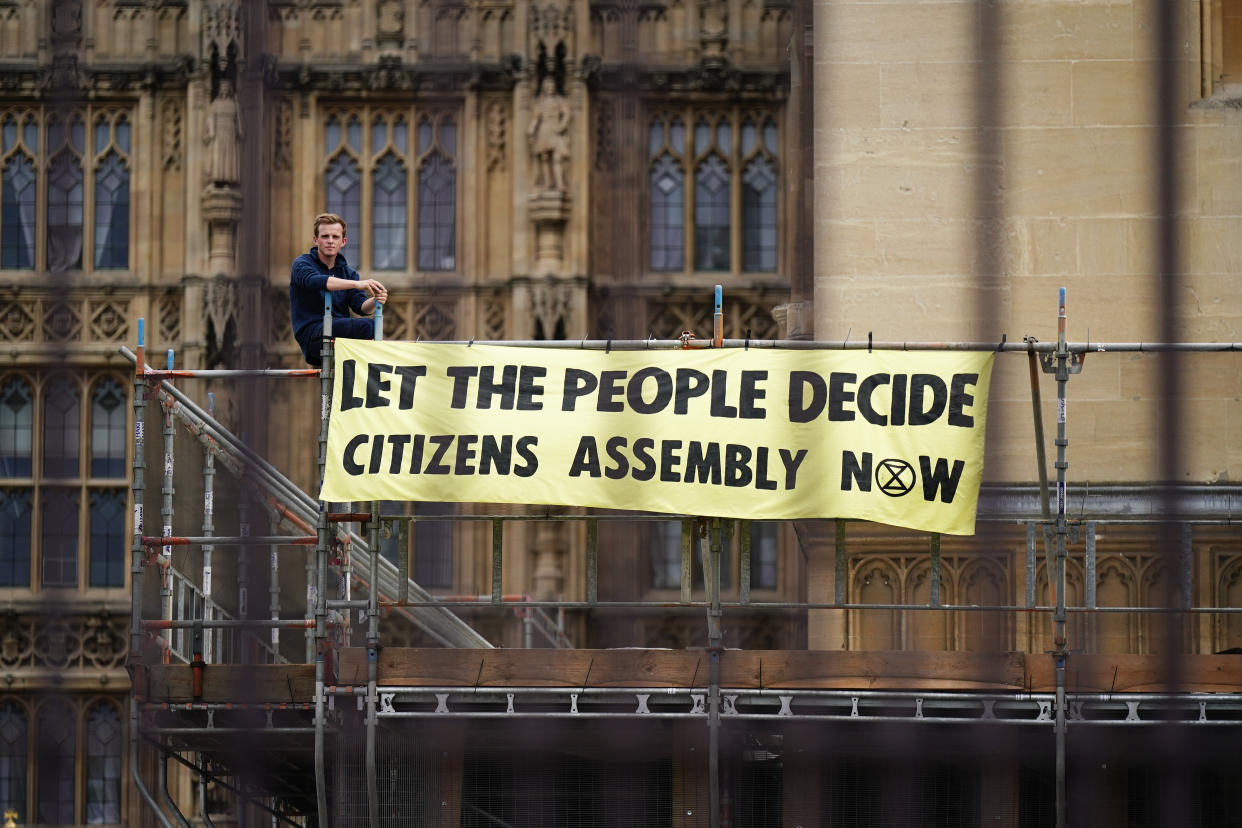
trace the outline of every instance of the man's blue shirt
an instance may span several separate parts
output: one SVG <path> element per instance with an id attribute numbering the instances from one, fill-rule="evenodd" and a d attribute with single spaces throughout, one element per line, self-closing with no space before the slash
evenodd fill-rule
<path id="1" fill-rule="evenodd" d="M 328 278 L 332 276 L 342 279 L 356 281 L 360 280 L 358 273 L 349 266 L 345 258 L 338 252 L 334 268 L 328 268 L 319 258 L 317 248 L 313 246 L 309 252 L 301 255 L 293 261 L 289 288 L 291 323 L 295 338 L 303 345 L 307 337 L 321 335 L 324 306 L 324 295 Z M 370 297 L 363 291 L 356 289 L 331 291 L 333 318 L 350 318 L 350 309 L 361 315 L 365 315 L 361 305 Z"/>

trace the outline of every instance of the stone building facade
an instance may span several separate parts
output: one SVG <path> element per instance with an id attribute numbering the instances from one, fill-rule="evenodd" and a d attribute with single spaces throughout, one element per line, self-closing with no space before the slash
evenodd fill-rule
<path id="1" fill-rule="evenodd" d="M 1242 5 L 1236 0 L 1094 3 L 854 2 L 807 0 L 0 0 L 0 502 L 0 767 L 0 808 L 17 808 L 22 824 L 138 824 L 143 807 L 128 782 L 128 647 L 132 368 L 119 348 L 136 344 L 142 318 L 148 355 L 173 350 L 178 367 L 298 367 L 286 296 L 289 262 L 310 246 L 312 216 L 327 209 L 347 217 L 349 262 L 390 289 L 384 338 L 436 340 L 659 339 L 711 334 L 711 287 L 724 284 L 726 337 L 970 341 L 1055 337 L 1055 288 L 1068 285 L 1073 340 L 1161 340 L 1162 273 L 1175 262 L 1178 340 L 1238 340 L 1237 271 L 1242 260 L 1242 158 L 1238 151 Z M 1186 401 L 1176 466 L 1158 466 L 1162 410 L 1156 356 L 1096 354 L 1070 384 L 1075 479 L 1136 493 L 1166 476 L 1233 494 L 1242 443 L 1236 409 L 1242 375 L 1234 354 L 1199 355 L 1180 362 Z M 831 526 L 757 526 L 750 577 L 756 599 L 889 604 L 926 603 L 931 587 L 925 539 L 872 527 L 851 533 L 849 566 L 836 566 Z M 750 649 L 1048 651 L 1051 633 L 1025 613 L 989 615 L 819 610 L 798 614 L 737 611 L 725 644 Z M 186 387 L 306 491 L 316 482 L 317 387 L 186 381 Z M 987 605 L 1049 600 L 1047 571 L 1023 568 L 1024 535 L 1007 529 L 942 549 L 945 602 Z M 600 539 L 601 599 L 677 600 L 681 543 L 677 524 L 643 523 Z M 1101 540 L 1098 570 L 1071 561 L 1069 601 L 1158 606 L 1171 576 L 1148 531 L 1118 527 Z M 580 601 L 586 589 L 582 529 L 530 524 L 507 535 L 503 592 Z M 1029 489 L 1034 480 L 1029 389 L 1020 356 L 998 357 L 989 440 L 989 483 Z M 438 595 L 480 594 L 491 586 L 489 539 L 478 527 L 432 524 L 415 542 L 414 577 Z M 577 646 L 701 647 L 702 618 L 670 614 L 569 620 Z M 1242 598 L 1242 545 L 1230 527 L 1193 533 L 1195 604 L 1235 607 Z M 1071 626 L 1071 639 L 1088 651 L 1156 653 L 1163 634 L 1150 619 L 1112 614 Z M 1208 653 L 1242 645 L 1242 625 L 1230 614 L 1185 630 L 1184 650 Z M 191 515 L 200 465 L 178 463 L 176 513 Z M 220 532 L 239 527 L 248 498 L 225 490 L 216 505 Z M 518 645 L 518 627 L 480 614 L 477 624 L 496 644 Z M 1155 159 L 1176 172 L 1177 193 L 1162 197 Z M 1045 439 L 1055 434 L 1054 393 L 1044 384 Z M 1175 154 L 1159 156 L 1161 128 L 1172 118 Z M 740 562 L 733 545 L 725 591 L 737 595 Z M 1161 259 L 1163 231 L 1176 229 L 1176 258 Z M 425 504 L 426 517 L 478 508 Z M 178 782 L 183 802 L 194 800 L 189 777 Z M 1162 100 L 1149 91 L 1172 77 Z"/>

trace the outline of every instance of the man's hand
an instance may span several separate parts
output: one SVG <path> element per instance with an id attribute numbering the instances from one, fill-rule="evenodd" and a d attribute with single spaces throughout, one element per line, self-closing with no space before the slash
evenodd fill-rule
<path id="1" fill-rule="evenodd" d="M 388 293 L 385 287 L 379 281 L 372 279 L 364 279 L 359 281 L 358 288 L 364 291 L 378 302 L 382 304 L 386 303 Z"/>

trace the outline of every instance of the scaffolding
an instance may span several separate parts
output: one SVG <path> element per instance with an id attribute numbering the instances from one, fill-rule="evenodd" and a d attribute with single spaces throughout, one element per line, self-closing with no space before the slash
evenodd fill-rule
<path id="1" fill-rule="evenodd" d="M 750 522 L 688 515 L 528 514 L 453 515 L 451 520 L 485 522 L 491 529 L 491 593 L 436 597 L 410 579 L 408 541 L 414 516 L 384 514 L 378 501 L 361 511 L 339 510 L 306 494 L 215 419 L 211 396 L 203 409 L 174 384 L 174 380 L 255 377 L 320 380 L 319 480 L 324 476 L 334 362 L 330 300 L 325 306 L 321 369 L 175 370 L 171 350 L 165 370 L 148 366 L 139 319 L 137 350 L 121 349 L 134 364 L 134 420 L 131 673 L 151 663 L 187 665 L 192 677 L 188 702 L 161 701 L 135 679 L 130 718 L 130 774 L 143 800 L 163 826 L 190 824 L 167 791 L 167 760 L 185 763 L 201 782 L 217 781 L 279 822 L 298 825 L 387 825 L 398 806 L 392 766 L 401 755 L 385 726 L 452 720 L 642 721 L 664 727 L 706 728 L 706 814 L 674 824 L 730 825 L 730 785 L 721 783 L 724 729 L 812 724 L 915 723 L 938 727 L 1004 725 L 1054 735 L 1055 825 L 1066 825 L 1066 735 L 1069 727 L 1154 727 L 1174 722 L 1235 735 L 1242 724 L 1242 693 L 1073 693 L 1067 689 L 1070 614 L 1166 612 L 1178 616 L 1237 614 L 1242 608 L 1192 605 L 1190 541 L 1196 526 L 1236 527 L 1242 493 L 1238 486 L 1072 487 L 1068 483 L 1067 387 L 1089 354 L 1238 352 L 1239 343 L 1069 343 L 1063 288 L 1059 296 L 1057 341 L 928 343 L 723 339 L 720 288 L 715 293 L 714 335 L 709 339 L 540 341 L 479 343 L 522 347 L 653 351 L 693 348 L 988 351 L 1028 356 L 1040 482 L 1035 486 L 983 489 L 979 521 L 1025 526 L 1025 594 L 1019 603 L 980 605 L 941 600 L 941 536 L 927 538 L 931 583 L 926 605 L 847 601 L 848 521 L 835 520 L 835 590 L 831 600 L 752 600 Z M 731 665 L 742 657 L 724 649 L 723 617 L 734 610 L 779 611 L 1013 612 L 1050 620 L 1054 639 L 1052 689 L 954 691 L 764 688 L 745 685 Z M 579 687 L 487 686 L 482 659 L 473 683 L 404 685 L 380 682 L 381 615 L 397 614 L 447 648 L 491 649 L 493 645 L 454 612 L 465 608 L 516 611 L 524 623 L 526 647 L 538 636 L 552 647 L 570 647 L 563 620 L 566 611 L 667 610 L 706 612 L 707 648 L 695 657 L 689 680 L 652 686 L 592 687 L 588 670 Z M 676 519 L 682 523 L 680 596 L 678 601 L 600 600 L 598 539 L 601 524 Z M 538 600 L 502 591 L 505 525 L 525 521 L 571 521 L 585 524 L 585 599 Z M 1097 528 L 1121 524 L 1155 527 L 1174 540 L 1164 547 L 1179 581 L 1176 602 L 1167 608 L 1100 606 L 1094 588 Z M 291 664 L 286 631 L 304 636 L 304 696 L 284 700 L 221 697 L 207 686 L 219 667 L 232 664 Z M 201 535 L 173 535 L 174 428 L 177 422 L 201 445 L 203 461 Z M 250 534 L 250 514 L 240 514 L 237 535 L 215 535 L 213 492 L 217 462 L 265 505 L 269 522 L 288 533 Z M 268 608 L 255 611 L 244 564 L 228 611 L 212 576 L 212 561 L 228 548 L 243 560 L 255 547 L 269 549 Z M 240 733 L 307 761 L 293 761 L 263 789 L 230 780 L 229 763 L 243 761 L 229 741 Z M 159 403 L 164 453 L 160 535 L 145 532 L 147 398 Z M 283 546 L 307 549 L 305 607 L 300 617 L 287 617 L 277 550 Z M 1057 385 L 1056 478 L 1046 479 L 1038 374 L 1053 374 Z M 1067 603 L 1065 583 L 1069 546 L 1082 540 L 1087 589 L 1081 606 Z M 343 678 L 341 643 L 349 640 L 353 612 L 364 624 L 365 647 L 349 682 Z M 722 553 L 735 539 L 740 553 L 737 600 L 722 597 Z M 159 791 L 151 793 L 138 765 L 140 739 L 158 747 Z M 495 814 L 463 800 L 456 813 L 462 824 L 506 824 Z M 174 565 L 174 547 L 200 547 L 202 570 L 191 574 Z M 1041 547 L 1052 589 L 1050 604 L 1037 603 L 1035 585 Z M 147 618 L 146 572 L 159 572 L 159 618 Z M 363 745 L 340 725 L 350 703 L 361 716 Z M 381 536 L 396 536 L 401 553 L 395 565 L 379 553 Z M 703 571 L 704 597 L 696 599 L 692 586 L 696 560 Z M 345 755 L 360 755 L 353 794 Z M 383 338 L 382 306 L 376 306 L 376 339 Z M 335 577 L 338 597 L 328 597 Z"/>

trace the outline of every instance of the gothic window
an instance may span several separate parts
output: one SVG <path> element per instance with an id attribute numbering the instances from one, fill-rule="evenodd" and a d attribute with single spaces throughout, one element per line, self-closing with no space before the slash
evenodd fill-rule
<path id="1" fill-rule="evenodd" d="M 124 587 L 124 554 L 117 554 L 125 549 L 125 512 L 126 498 L 124 490 L 92 490 L 90 508 L 89 585 L 93 587 Z"/>
<path id="2" fill-rule="evenodd" d="M 762 145 L 758 140 L 760 131 L 754 119 L 748 118 L 742 124 L 742 156 L 746 163 L 742 173 L 742 243 L 743 271 L 775 271 L 777 266 L 777 189 L 776 172 L 773 160 L 777 152 L 775 126 L 769 118 L 762 127 Z"/>
<path id="3" fill-rule="evenodd" d="M 42 705 L 37 722 L 37 822 L 50 825 L 74 824 L 75 820 L 74 807 L 74 769 L 76 749 L 75 717 L 69 705 L 60 701 L 52 701 Z"/>
<path id="4" fill-rule="evenodd" d="M 650 267 L 654 270 L 681 270 L 684 266 L 684 212 L 685 206 L 684 181 L 685 175 L 678 158 L 684 153 L 685 129 L 680 119 L 674 115 L 668 124 L 661 118 L 653 121 L 649 133 L 650 153 L 653 159 L 650 184 L 650 210 L 651 216 Z M 665 150 L 666 131 L 670 149 Z"/>
<path id="5" fill-rule="evenodd" d="M 361 229 L 362 179 L 358 156 L 361 152 L 361 125 L 354 116 L 343 125 L 334 115 L 328 122 L 325 135 L 326 145 L 330 153 L 330 158 L 325 176 L 326 205 L 327 211 L 341 216 L 346 221 L 346 237 L 352 227 L 357 234 Z"/>
<path id="6" fill-rule="evenodd" d="M 370 108 L 329 113 L 324 128 L 325 152 L 324 180 L 326 209 L 345 218 L 351 246 L 344 253 L 352 265 L 379 271 L 405 271 L 412 267 L 428 272 L 456 269 L 456 123 L 448 113 L 416 113 L 410 109 Z M 411 263 L 410 247 L 416 251 Z M 418 125 L 411 136 L 411 124 Z"/>
<path id="7" fill-rule="evenodd" d="M 0 587 L 28 586 L 30 577 L 31 529 L 31 502 L 32 492 L 28 489 L 18 489 L 0 488 Z"/>
<path id="8" fill-rule="evenodd" d="M 775 120 L 769 115 L 731 110 L 706 112 L 684 111 L 655 113 L 649 123 L 648 147 L 649 225 L 648 250 L 650 268 L 657 271 L 683 271 L 689 262 L 699 272 L 776 272 L 777 266 L 779 168 L 777 164 L 778 135 Z M 686 124 L 692 124 L 689 136 Z"/>
<path id="9" fill-rule="evenodd" d="M 420 159 L 419 178 L 419 228 L 418 235 L 419 269 L 446 271 L 455 269 L 455 255 L 456 173 L 453 163 L 456 147 L 456 128 L 451 116 L 444 115 L 435 121 L 425 116 L 420 123 L 418 138 Z"/>
<path id="10" fill-rule="evenodd" d="M 84 195 L 83 155 L 85 130 L 80 115 L 75 113 L 66 120 L 59 115 L 52 115 L 48 125 L 48 142 L 51 154 L 48 176 L 47 231 L 46 261 L 48 270 L 58 272 L 81 267 L 82 258 Z"/>
<path id="11" fill-rule="evenodd" d="M 120 588 L 125 587 L 128 507 L 128 410 L 126 388 L 119 376 L 92 371 L 0 373 L 0 586 L 43 589 Z"/>
<path id="12" fill-rule="evenodd" d="M 121 385 L 114 378 L 108 377 L 94 385 L 91 421 L 91 477 L 104 477 L 113 478 L 126 476 L 125 461 L 126 422 L 125 393 Z"/>
<path id="13" fill-rule="evenodd" d="M 29 477 L 31 472 L 33 413 L 32 389 L 29 383 L 19 377 L 11 376 L 0 389 L 0 478 L 17 477 Z"/>
<path id="14" fill-rule="evenodd" d="M 129 266 L 131 201 L 129 162 L 133 129 L 126 111 L 88 108 L 42 112 L 27 110 L 0 111 L 0 269 L 44 269 L 49 271 L 123 269 Z"/>
<path id="15" fill-rule="evenodd" d="M 69 376 L 57 375 L 49 382 L 45 390 L 43 425 L 44 475 L 49 478 L 63 478 L 76 477 L 79 470 L 79 436 L 80 428 L 79 395 L 77 386 Z"/>
<path id="16" fill-rule="evenodd" d="M 130 151 L 130 124 L 125 114 L 100 114 L 95 121 L 94 135 L 96 156 L 94 206 L 94 261 L 96 269 L 119 269 L 128 267 L 130 180 L 126 159 Z"/>
<path id="17" fill-rule="evenodd" d="M 6 113 L 0 120 L 0 151 L 3 161 L 0 195 L 0 269 L 29 269 L 34 267 L 37 178 L 35 160 L 38 156 L 38 126 L 33 112 Z"/>
<path id="18" fill-rule="evenodd" d="M 86 776 L 86 823 L 91 825 L 120 823 L 121 819 L 120 810 L 120 794 L 122 773 L 121 728 L 120 716 L 115 706 L 107 702 L 99 702 L 89 712 L 87 718 L 87 753 Z"/>
<path id="19" fill-rule="evenodd" d="M 11 700 L 0 706 L 0 814 L 10 809 L 18 811 L 19 818 L 27 817 L 27 778 L 28 720 L 24 709 Z"/>

